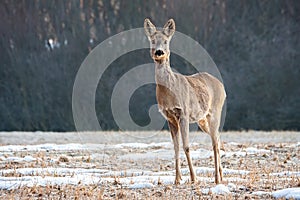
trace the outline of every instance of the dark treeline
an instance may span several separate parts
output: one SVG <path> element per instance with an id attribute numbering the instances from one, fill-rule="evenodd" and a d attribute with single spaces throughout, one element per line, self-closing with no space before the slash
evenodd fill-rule
<path id="1" fill-rule="evenodd" d="M 147 16 L 160 27 L 171 17 L 175 19 L 177 30 L 197 40 L 210 54 L 221 72 L 227 93 L 227 113 L 225 129 L 236 130 L 244 129 L 283 130 L 289 129 L 300 130 L 300 45 L 299 41 L 300 29 L 300 1 L 282 0 L 266 1 L 262 0 L 244 1 L 245 0 L 227 1 L 220 0 L 160 1 L 81 0 L 51 0 L 47 1 L 39 0 L 32 1 L 2 0 L 0 6 L 0 130 L 24 130 L 71 131 L 75 129 L 72 113 L 72 91 L 76 74 L 81 64 L 90 51 L 105 39 L 122 31 L 143 26 L 143 21 Z M 147 49 L 129 53 L 116 60 L 105 73 L 98 86 L 96 97 L 96 110 L 101 127 L 107 129 L 118 129 L 112 117 L 109 100 L 114 85 L 124 73 L 134 66 L 152 62 Z M 140 124 L 148 124 L 148 109 L 155 101 L 155 85 L 146 85 L 135 92 L 130 106 L 133 119 Z M 172 61 L 175 66 L 186 64 L 185 68 L 177 70 L 186 74 L 194 72 L 181 57 Z M 140 96 L 149 95 L 146 101 L 139 101 Z"/>

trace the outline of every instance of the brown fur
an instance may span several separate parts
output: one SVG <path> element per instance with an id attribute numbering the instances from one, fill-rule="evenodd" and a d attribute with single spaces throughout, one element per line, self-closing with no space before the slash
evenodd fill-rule
<path id="1" fill-rule="evenodd" d="M 196 177 L 190 156 L 189 147 L 189 139 L 188 135 L 189 129 L 189 123 L 197 122 L 200 128 L 211 136 L 214 154 L 215 166 L 215 181 L 217 184 L 221 182 L 223 177 L 220 156 L 220 142 L 218 128 L 219 130 L 222 109 L 226 95 L 223 84 L 219 80 L 207 73 L 200 73 L 189 76 L 185 76 L 174 72 L 171 69 L 169 59 L 170 52 L 169 47 L 169 43 L 175 31 L 175 23 L 172 18 L 166 23 L 162 31 L 158 31 L 149 19 L 145 19 L 144 26 L 145 32 L 150 42 L 151 48 L 150 53 L 155 63 L 156 94 L 159 110 L 167 120 L 170 129 L 175 151 L 175 165 L 176 171 L 175 184 L 179 184 L 181 179 L 179 152 L 179 136 L 181 132 L 181 135 L 184 149 L 188 163 L 192 182 L 196 182 Z M 157 51 L 163 52 L 163 54 L 156 54 Z"/>

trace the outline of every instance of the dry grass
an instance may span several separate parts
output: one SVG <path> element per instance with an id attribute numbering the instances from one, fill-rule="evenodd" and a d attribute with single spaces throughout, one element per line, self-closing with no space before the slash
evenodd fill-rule
<path id="1" fill-rule="evenodd" d="M 137 159 L 123 156 L 128 154 L 137 155 L 144 155 L 148 152 L 161 150 L 165 147 L 139 148 L 114 148 L 65 151 L 45 151 L 41 152 L 33 151 L 5 152 L 1 152 L 3 157 L 8 157 L 13 156 L 20 157 L 31 156 L 37 159 L 35 161 L 25 162 L 16 162 L 0 161 L 0 169 L 13 169 L 39 167 L 46 168 L 53 167 L 82 168 L 89 168 L 106 169 L 112 171 L 124 171 L 125 173 L 121 176 L 110 176 L 115 180 L 111 182 L 102 182 L 92 185 L 86 185 L 79 183 L 76 185 L 53 185 L 26 187 L 22 187 L 12 190 L 0 190 L 0 199 L 272 199 L 271 194 L 256 195 L 252 192 L 261 191 L 270 192 L 285 188 L 296 187 L 300 187 L 300 177 L 295 175 L 291 175 L 275 176 L 270 174 L 275 173 L 289 171 L 300 171 L 299 155 L 300 155 L 299 147 L 293 143 L 262 143 L 240 144 L 224 143 L 224 148 L 226 152 L 243 152 L 248 147 L 255 147 L 258 149 L 270 150 L 270 152 L 247 154 L 245 156 L 233 155 L 229 157 L 222 156 L 222 164 L 224 168 L 239 170 L 246 170 L 250 172 L 249 174 L 225 174 L 225 185 L 235 184 L 236 186 L 229 195 L 205 194 L 201 193 L 203 188 L 209 188 L 214 186 L 212 173 L 207 173 L 198 175 L 199 178 L 205 180 L 193 185 L 187 182 L 183 184 L 176 186 L 172 184 L 165 184 L 159 179 L 153 188 L 135 189 L 128 189 L 127 185 L 122 184 L 119 179 L 123 177 L 134 176 L 125 172 L 132 169 L 156 172 L 166 172 L 174 169 L 174 164 L 172 160 L 163 158 L 149 159 Z M 213 168 L 213 159 L 211 158 L 194 160 L 194 166 L 199 167 L 209 167 Z M 191 148 L 195 150 L 201 148 L 211 150 L 210 144 L 195 144 Z M 3 177 L 21 177 L 25 175 L 15 172 L 0 175 Z M 32 174 L 32 175 L 64 177 L 73 175 L 51 174 L 46 174 Z M 186 161 L 182 159 L 182 167 L 187 167 Z M 172 148 L 168 150 L 173 154 Z"/>

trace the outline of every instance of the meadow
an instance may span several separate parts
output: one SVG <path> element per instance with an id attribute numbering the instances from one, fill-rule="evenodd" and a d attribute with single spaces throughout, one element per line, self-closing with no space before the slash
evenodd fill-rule
<path id="1" fill-rule="evenodd" d="M 181 169 L 183 177 L 180 185 L 173 185 L 175 173 L 173 144 L 167 131 L 159 132 L 67 132 L 63 133 L 49 132 L 0 132 L 0 199 L 218 199 L 300 199 L 300 132 L 264 132 L 260 131 L 228 132 L 221 133 L 222 144 L 221 159 L 224 170 L 224 182 L 218 186 L 214 184 L 214 169 L 213 154 L 210 139 L 207 135 L 201 132 L 190 132 L 191 153 L 198 180 L 198 184 L 191 184 L 189 180 L 189 172 L 183 151 L 181 149 Z"/>

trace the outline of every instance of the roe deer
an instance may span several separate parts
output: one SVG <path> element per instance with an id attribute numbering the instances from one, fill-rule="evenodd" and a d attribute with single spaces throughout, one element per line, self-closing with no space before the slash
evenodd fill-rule
<path id="1" fill-rule="evenodd" d="M 170 57 L 169 43 L 175 31 L 175 23 L 173 19 L 168 20 L 162 30 L 157 30 L 155 26 L 151 23 L 149 19 L 145 19 L 144 24 L 144 30 L 150 42 L 150 54 L 155 63 L 156 96 L 159 109 L 168 122 L 169 129 L 170 129 L 175 151 L 175 165 L 176 171 L 175 184 L 179 184 L 181 179 L 179 149 L 179 136 L 181 132 L 183 147 L 187 160 L 189 166 L 191 182 L 194 183 L 197 181 L 189 151 L 189 123 L 197 122 L 199 126 L 203 131 L 211 136 L 214 154 L 215 174 L 215 184 L 221 183 L 223 176 L 220 158 L 220 140 L 219 129 L 222 109 L 226 96 L 225 90 L 223 85 L 218 79 L 207 73 L 199 73 L 189 76 L 182 75 L 171 71 L 169 56 Z"/>

